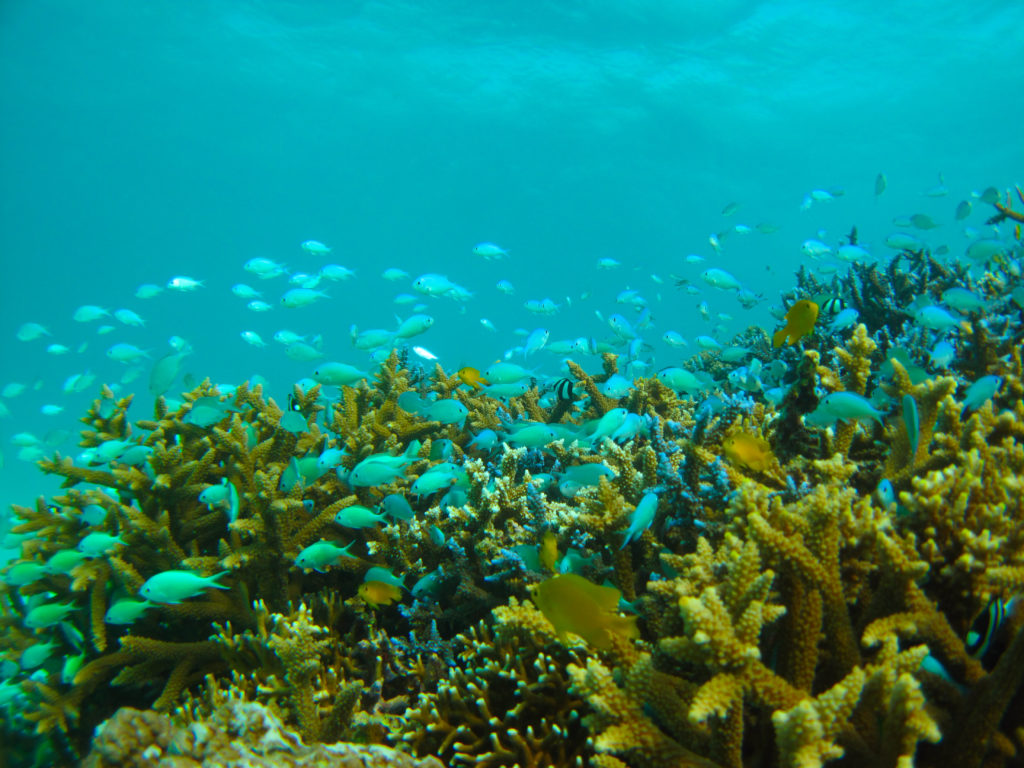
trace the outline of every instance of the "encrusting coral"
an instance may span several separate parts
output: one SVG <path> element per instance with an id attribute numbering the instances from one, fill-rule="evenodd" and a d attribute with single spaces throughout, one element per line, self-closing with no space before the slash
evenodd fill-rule
<path id="1" fill-rule="evenodd" d="M 901 255 L 922 268 L 912 279 L 895 267 L 859 267 L 834 286 L 862 311 L 861 323 L 845 334 L 820 328 L 778 353 L 787 389 L 771 401 L 749 368 L 717 397 L 695 402 L 658 377 L 640 378 L 618 399 L 604 386 L 619 374 L 616 356 L 606 353 L 596 374 L 570 362 L 568 385 L 496 400 L 437 367 L 429 373 L 394 353 L 370 381 L 326 392 L 295 387 L 284 408 L 255 385 L 222 392 L 205 381 L 176 406 L 159 397 L 153 419 L 128 420 L 130 401 L 105 389 L 84 419 L 83 458 L 55 456 L 40 465 L 66 482 L 59 496 L 16 509 L 22 552 L 6 571 L 0 607 L 4 733 L 36 729 L 44 761 L 72 764 L 92 750 L 87 765 L 143 764 L 156 750 L 187 766 L 210 760 L 322 764 L 357 758 L 397 765 L 508 765 L 668 768 L 946 765 L 950 753 L 963 768 L 1018 765 L 1022 754 L 1024 645 L 1014 598 L 1024 587 L 1022 365 L 1019 351 L 978 322 L 963 324 L 964 370 L 929 375 L 904 348 L 907 295 L 951 286 L 958 278 L 923 255 Z M 965 409 L 962 372 L 1001 377 L 989 399 Z M 817 418 L 831 393 L 867 403 L 868 417 Z M 201 584 L 179 596 L 153 592 L 157 575 Z M 730 371 L 721 353 L 707 352 L 689 374 Z M 810 299 L 822 287 L 804 272 L 791 299 Z M 773 353 L 761 330 L 743 337 L 757 354 Z M 409 410 L 410 392 L 416 402 L 444 403 L 448 411 Z"/>

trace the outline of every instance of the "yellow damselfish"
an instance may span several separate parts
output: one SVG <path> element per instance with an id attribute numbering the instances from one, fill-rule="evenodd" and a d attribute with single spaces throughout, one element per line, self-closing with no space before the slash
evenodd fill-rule
<path id="1" fill-rule="evenodd" d="M 761 438 L 744 432 L 734 432 L 723 439 L 722 448 L 725 455 L 732 463 L 737 464 L 758 472 L 768 471 L 775 463 L 775 457 L 768 442 Z"/>
<path id="2" fill-rule="evenodd" d="M 532 599 L 554 627 L 561 642 L 567 642 L 566 633 L 577 634 L 597 649 L 605 649 L 611 646 L 610 634 L 614 634 L 628 640 L 639 636 L 635 617 L 621 616 L 616 612 L 621 595 L 620 591 L 612 587 L 599 586 L 575 574 L 561 574 L 543 581 L 535 587 Z"/>
<path id="3" fill-rule="evenodd" d="M 545 570 L 553 572 L 555 568 L 558 558 L 558 543 L 556 534 L 551 530 L 547 530 L 542 534 L 539 550 L 539 560 L 541 565 Z"/>
<path id="4" fill-rule="evenodd" d="M 358 587 L 358 596 L 367 603 L 374 606 L 388 605 L 401 599 L 401 591 L 398 586 L 381 581 L 372 580 L 365 582 Z"/>
<path id="5" fill-rule="evenodd" d="M 815 325 L 819 311 L 819 307 L 815 302 L 807 300 L 800 300 L 793 304 L 785 316 L 787 322 L 785 327 L 775 332 L 773 339 L 773 347 L 780 347 L 784 341 L 790 346 L 798 340 L 812 331 Z"/>
<path id="6" fill-rule="evenodd" d="M 464 367 L 455 374 L 463 383 L 469 386 L 474 390 L 490 384 L 488 380 L 483 377 L 479 370 L 472 367 Z"/>

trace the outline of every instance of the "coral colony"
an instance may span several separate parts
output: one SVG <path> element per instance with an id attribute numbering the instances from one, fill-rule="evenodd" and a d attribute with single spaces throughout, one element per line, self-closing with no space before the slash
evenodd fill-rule
<path id="1" fill-rule="evenodd" d="M 1020 270 L 1009 247 L 976 245 L 972 264 L 957 267 L 909 244 L 886 264 L 862 264 L 825 284 L 803 269 L 787 297 L 784 329 L 751 328 L 726 347 L 704 349 L 681 367 L 624 382 L 613 353 L 593 372 L 571 361 L 569 377 L 542 387 L 517 365 L 447 372 L 396 351 L 374 372 L 345 371 L 345 383 L 295 388 L 285 406 L 247 383 L 225 392 L 205 381 L 172 410 L 161 396 L 152 417 L 129 419 L 130 400 L 105 389 L 87 414 L 80 443 L 90 462 L 55 455 L 38 462 L 45 472 L 65 478 L 62 494 L 16 509 L 21 554 L 4 571 L 0 644 L 7 675 L 0 688 L 6 742 L 44 764 L 155 765 L 153 755 L 175 755 L 175 764 L 328 765 L 354 755 L 370 766 L 593 766 L 599 768 L 1020 765 L 1024 642 L 1016 597 L 1024 585 L 1024 383 Z M 708 375 L 723 383 L 715 396 L 691 396 Z M 1006 201 L 996 216 L 1020 220 Z"/>

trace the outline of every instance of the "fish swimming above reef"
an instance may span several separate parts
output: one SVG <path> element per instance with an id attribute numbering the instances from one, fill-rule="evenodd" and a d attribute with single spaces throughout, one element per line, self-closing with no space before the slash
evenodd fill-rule
<path id="1" fill-rule="evenodd" d="M 739 290 L 741 286 L 737 278 L 730 273 L 723 269 L 717 268 L 710 268 L 701 273 L 701 279 L 709 286 L 723 290 Z"/>
<path id="2" fill-rule="evenodd" d="M 138 591 L 140 595 L 151 602 L 170 604 L 177 604 L 188 598 L 202 594 L 208 588 L 229 589 L 216 581 L 229 572 L 224 571 L 213 576 L 204 577 L 189 571 L 179 570 L 169 570 L 158 573 L 147 580 Z"/>
<path id="3" fill-rule="evenodd" d="M 579 635 L 596 649 L 608 649 L 611 645 L 610 633 L 629 640 L 639 636 L 635 617 L 625 617 L 617 613 L 621 592 L 615 588 L 596 585 L 584 578 L 574 574 L 560 574 L 537 584 L 532 598 L 544 615 L 552 624 L 561 642 L 567 642 L 567 632 Z"/>
<path id="4" fill-rule="evenodd" d="M 282 306 L 289 308 L 297 308 L 311 305 L 320 299 L 330 297 L 324 292 L 315 290 L 308 288 L 295 288 L 288 291 L 282 296 L 281 301 Z"/>
<path id="5" fill-rule="evenodd" d="M 474 390 L 479 389 L 491 383 L 483 376 L 478 369 L 469 366 L 459 369 L 456 375 L 460 382 Z"/>
<path id="6" fill-rule="evenodd" d="M 334 386 L 352 385 L 362 379 L 368 378 L 370 374 L 348 364 L 337 362 L 329 362 L 318 365 L 313 374 L 314 380 L 323 385 Z"/>
<path id="7" fill-rule="evenodd" d="M 786 326 L 773 334 L 773 347 L 780 347 L 784 342 L 790 346 L 804 336 L 812 332 L 818 317 L 819 307 L 815 302 L 807 300 L 801 300 L 794 303 L 785 315 Z"/>
<path id="8" fill-rule="evenodd" d="M 737 431 L 725 437 L 722 442 L 722 450 L 726 457 L 734 464 L 748 468 L 756 472 L 765 472 L 777 463 L 776 459 L 768 442 L 762 438 L 742 431 Z"/>
<path id="9" fill-rule="evenodd" d="M 811 415 L 826 422 L 857 420 L 873 420 L 882 424 L 882 413 L 872 405 L 868 399 L 854 392 L 834 392 L 822 398 L 817 408 Z"/>
<path id="10" fill-rule="evenodd" d="M 316 240 L 308 240 L 301 243 L 302 250 L 312 255 L 325 255 L 331 252 L 332 249 L 321 242 Z"/>
<path id="11" fill-rule="evenodd" d="M 311 569 L 325 574 L 330 567 L 338 564 L 342 559 L 355 557 L 348 552 L 352 542 L 340 548 L 334 542 L 326 540 L 320 540 L 304 548 L 295 558 L 295 566 L 301 569 Z"/>
<path id="12" fill-rule="evenodd" d="M 505 249 L 492 242 L 480 242 L 473 247 L 472 252 L 476 255 L 489 260 L 507 257 L 509 252 Z"/>
<path id="13" fill-rule="evenodd" d="M 363 583 L 358 587 L 357 592 L 358 596 L 364 601 L 372 606 L 377 607 L 384 605 L 389 605 L 400 600 L 402 596 L 401 590 L 398 586 L 383 581 L 375 580 L 371 580 Z"/>

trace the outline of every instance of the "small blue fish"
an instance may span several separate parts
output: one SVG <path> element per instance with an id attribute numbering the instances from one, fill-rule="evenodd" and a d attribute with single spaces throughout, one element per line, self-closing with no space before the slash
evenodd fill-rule
<path id="1" fill-rule="evenodd" d="M 915 313 L 914 318 L 917 323 L 923 327 L 933 330 L 941 331 L 945 331 L 959 327 L 960 320 L 955 317 L 942 307 L 935 305 L 931 305 L 922 308 Z"/>
<path id="2" fill-rule="evenodd" d="M 206 588 L 229 589 L 225 586 L 220 584 L 216 581 L 229 572 L 224 571 L 213 576 L 204 577 L 189 571 L 177 570 L 169 570 L 157 574 L 148 579 L 139 590 L 139 594 L 150 602 L 170 604 L 177 604 L 188 598 L 202 594 Z"/>
<path id="3" fill-rule="evenodd" d="M 943 302 L 954 309 L 964 312 L 972 312 L 984 309 L 988 305 L 985 301 L 977 295 L 964 287 L 957 286 L 949 289 L 943 292 L 942 297 Z"/>
<path id="4" fill-rule="evenodd" d="M 384 454 L 376 454 L 368 457 L 357 464 L 348 475 L 348 484 L 354 487 L 367 487 L 386 484 L 398 478 L 404 478 L 405 467 L 411 460 L 404 457 L 395 457 Z"/>
<path id="5" fill-rule="evenodd" d="M 342 559 L 355 557 L 348 552 L 353 542 L 349 542 L 343 548 L 333 542 L 326 540 L 321 540 L 304 548 L 295 558 L 295 564 L 298 568 L 315 570 L 322 573 L 326 572 L 328 568 L 339 563 Z"/>
<path id="6" fill-rule="evenodd" d="M 599 385 L 599 389 L 603 395 L 610 398 L 617 399 L 624 397 L 629 392 L 632 387 L 632 382 L 623 375 L 617 373 L 612 375 L 601 384 Z"/>
<path id="7" fill-rule="evenodd" d="M 858 310 L 851 308 L 847 308 L 838 312 L 835 316 L 830 327 L 833 332 L 844 330 L 852 326 L 857 320 L 859 316 Z"/>
<path id="8" fill-rule="evenodd" d="M 379 523 L 384 522 L 384 515 L 375 513 L 366 507 L 358 505 L 353 505 L 340 510 L 335 517 L 335 522 L 339 525 L 344 527 L 357 529 L 374 527 Z"/>
<path id="9" fill-rule="evenodd" d="M 539 423 L 525 422 L 513 431 L 507 434 L 505 438 L 506 442 L 515 447 L 540 448 L 558 439 L 558 435 L 550 425 Z"/>
<path id="10" fill-rule="evenodd" d="M 480 432 L 468 443 L 467 448 L 473 447 L 486 452 L 491 450 L 499 443 L 499 438 L 496 432 L 490 429 L 485 429 Z"/>
<path id="11" fill-rule="evenodd" d="M 466 406 L 457 400 L 453 399 L 444 399 L 433 402 L 421 411 L 421 415 L 428 420 L 437 421 L 443 424 L 462 424 L 468 415 L 468 410 Z"/>
<path id="12" fill-rule="evenodd" d="M 301 412 L 295 411 L 288 411 L 281 415 L 278 426 L 282 429 L 290 433 L 297 435 L 308 430 L 308 426 L 306 418 Z"/>
<path id="13" fill-rule="evenodd" d="M 523 352 L 524 358 L 541 349 L 546 345 L 550 337 L 550 332 L 544 328 L 538 328 L 530 333 L 523 347 Z"/>
<path id="14" fill-rule="evenodd" d="M 318 468 L 321 472 L 325 473 L 341 464 L 344 456 L 348 455 L 344 448 L 325 448 L 317 460 Z"/>
<path id="15" fill-rule="evenodd" d="M 890 480 L 886 479 L 882 479 L 879 483 L 876 489 L 876 498 L 883 507 L 887 507 L 891 504 L 897 503 L 897 498 L 894 489 Z"/>
<path id="16" fill-rule="evenodd" d="M 636 506 L 632 515 L 630 525 L 625 533 L 625 537 L 620 549 L 622 549 L 633 540 L 637 538 L 652 525 L 657 511 L 658 503 L 658 495 L 653 492 L 647 492 Z"/>
<path id="17" fill-rule="evenodd" d="M 948 368 L 956 355 L 956 349 L 954 345 L 947 341 L 939 341 L 930 354 L 930 361 L 936 367 L 942 369 Z"/>
<path id="18" fill-rule="evenodd" d="M 627 441 L 635 437 L 643 431 L 644 427 L 643 420 L 641 416 L 635 413 L 629 413 L 621 426 L 613 432 L 610 436 L 613 442 L 619 443 Z"/>
<path id="19" fill-rule="evenodd" d="M 964 413 L 981 407 L 987 401 L 993 398 L 1000 387 L 1002 383 L 1001 377 L 994 375 L 988 375 L 977 380 L 972 384 L 968 388 L 963 401 L 963 405 Z"/>
<path id="20" fill-rule="evenodd" d="M 403 520 L 407 521 L 413 519 L 415 514 L 408 500 L 402 494 L 390 494 L 385 496 L 381 503 L 381 508 L 384 513 L 394 519 Z"/>
<path id="21" fill-rule="evenodd" d="M 590 437 L 592 444 L 599 444 L 607 437 L 609 437 L 624 424 L 629 413 L 626 408 L 616 408 L 604 414 L 598 422 L 594 432 Z"/>
<path id="22" fill-rule="evenodd" d="M 867 399 L 860 395 L 852 392 L 833 392 L 822 399 L 815 413 L 832 420 L 859 420 L 870 419 L 882 423 L 882 413 L 875 408 Z"/>

